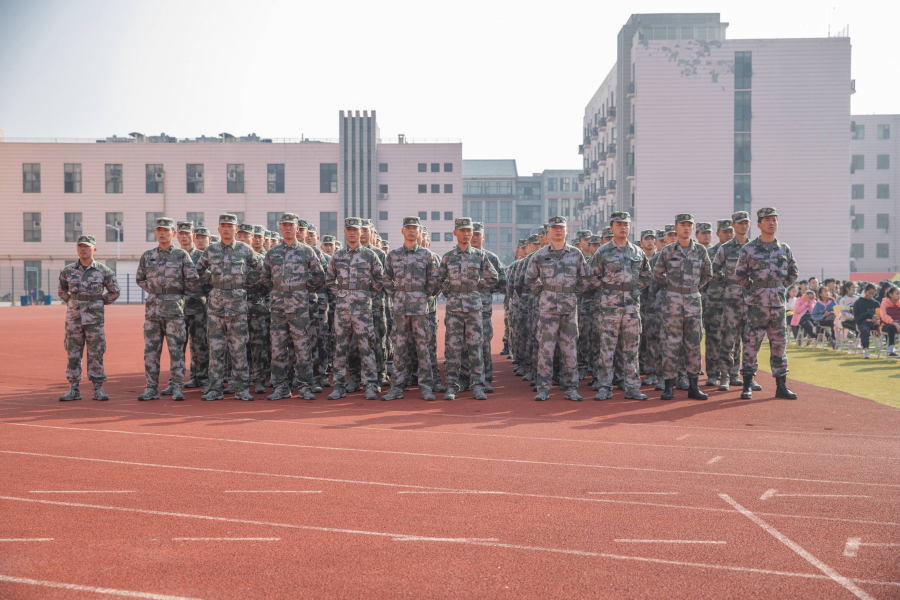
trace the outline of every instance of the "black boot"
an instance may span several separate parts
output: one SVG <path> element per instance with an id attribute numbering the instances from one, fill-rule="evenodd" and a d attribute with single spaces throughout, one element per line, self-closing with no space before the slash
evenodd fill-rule
<path id="1" fill-rule="evenodd" d="M 797 399 L 797 394 L 788 389 L 786 385 L 786 376 L 776 377 L 776 398 L 792 399 L 790 400 Z"/>
<path id="2" fill-rule="evenodd" d="M 741 399 L 752 399 L 752 389 L 753 375 L 743 375 L 743 389 L 741 395 Z"/>
<path id="3" fill-rule="evenodd" d="M 672 400 L 674 397 L 674 387 L 675 379 L 666 379 L 663 393 L 660 398 L 662 400 Z"/>
<path id="4" fill-rule="evenodd" d="M 698 386 L 698 380 L 695 376 L 694 378 L 689 378 L 688 398 L 698 400 L 708 400 L 708 395 L 700 390 Z"/>

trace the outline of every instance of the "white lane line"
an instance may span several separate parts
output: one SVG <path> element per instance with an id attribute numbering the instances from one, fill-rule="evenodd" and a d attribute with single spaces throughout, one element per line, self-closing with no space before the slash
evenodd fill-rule
<path id="1" fill-rule="evenodd" d="M 862 546 L 887 548 L 900 547 L 900 543 L 863 543 L 859 537 L 849 537 L 846 542 L 843 556 L 848 557 L 856 557 L 859 549 Z"/>
<path id="2" fill-rule="evenodd" d="M 368 536 L 390 539 L 396 541 L 421 541 L 440 542 L 567 555 L 680 566 L 707 569 L 731 571 L 812 579 L 828 579 L 829 577 L 816 573 L 802 573 L 753 568 L 749 567 L 678 561 L 645 557 L 621 555 L 572 549 L 534 546 L 486 541 L 478 541 L 478 538 L 442 538 L 384 532 L 335 528 L 262 521 L 184 513 L 177 513 L 145 509 L 23 498 L 0 496 L 0 500 L 7 500 L 49 505 L 85 508 L 160 516 L 244 524 L 320 532 Z M 900 582 L 868 580 L 863 583 L 900 587 Z M 726 511 L 735 514 L 732 510 Z"/>
<path id="3" fill-rule="evenodd" d="M 769 489 L 760 496 L 759 500 L 766 500 L 776 495 L 777 490 L 775 489 Z"/>
<path id="4" fill-rule="evenodd" d="M 506 492 L 498 491 L 478 491 L 460 490 L 446 491 L 440 490 L 442 491 L 398 491 L 397 494 L 471 494 L 494 495 L 506 495 Z"/>
<path id="5" fill-rule="evenodd" d="M 723 459 L 725 457 L 723 456 L 716 456 L 705 463 L 708 464 L 713 464 Z"/>
<path id="6" fill-rule="evenodd" d="M 769 489 L 760 496 L 759 500 L 767 500 L 774 497 L 799 497 L 822 498 L 872 498 L 868 495 L 840 494 L 791 494 L 777 493 L 777 489 Z"/>
<path id="7" fill-rule="evenodd" d="M 45 542 L 54 541 L 54 538 L 1 538 L 0 542 Z"/>
<path id="8" fill-rule="evenodd" d="M 689 540 L 660 540 L 638 539 L 614 539 L 614 542 L 637 543 L 641 543 L 686 544 L 726 544 L 726 541 Z"/>
<path id="9" fill-rule="evenodd" d="M 81 591 L 99 594 L 131 598 L 138 598 L 150 600 L 196 600 L 198 599 L 179 596 L 133 591 L 109 588 L 104 588 L 67 583 L 56 582 L 9 576 L 5 575 L 0 575 L 0 582 L 13 583 L 68 590 L 73 591 Z"/>
<path id="10" fill-rule="evenodd" d="M 171 539 L 174 541 L 280 541 L 281 538 L 263 537 L 240 538 L 220 537 L 180 537 Z"/>
<path id="11" fill-rule="evenodd" d="M 756 515 L 735 501 L 726 494 L 718 494 L 721 498 L 746 517 L 789 548 L 831 579 L 852 593 L 857 597 L 864 600 L 873 600 L 870 595 L 858 587 L 850 580 L 842 576 L 833 569 L 819 560 L 795 542 L 788 538 Z"/>
<path id="12" fill-rule="evenodd" d="M 323 492 L 321 490 L 317 491 L 309 490 L 225 490 L 224 493 L 285 493 L 292 494 L 290 493 L 303 494 L 319 494 Z"/>
<path id="13" fill-rule="evenodd" d="M 128 490 L 32 490 L 28 493 L 37 494 L 70 494 L 93 493 L 107 494 L 116 493 L 136 493 L 136 491 Z"/>
<path id="14" fill-rule="evenodd" d="M 282 478 L 356 485 L 370 485 L 379 487 L 413 489 L 471 493 L 484 490 L 470 490 L 388 482 L 343 479 L 300 475 L 259 472 L 137 462 L 106 459 L 57 455 L 0 450 L 0 454 L 11 454 L 110 464 L 212 473 L 219 474 Z M 518 497 L 542 499 L 631 505 L 725 513 L 734 514 L 732 510 L 724 508 L 671 504 L 631 500 L 619 500 L 604 498 L 590 498 L 575 496 L 566 496 L 503 491 L 494 492 L 496 493 Z M 900 522 L 889 522 L 796 514 L 761 512 L 760 515 L 776 517 L 898 527 Z"/>
<path id="15" fill-rule="evenodd" d="M 677 441 L 680 441 L 685 439 L 691 436 L 691 434 L 686 434 L 676 438 Z"/>
<path id="16" fill-rule="evenodd" d="M 679 492 L 640 492 L 614 491 L 594 492 L 592 491 L 587 494 L 594 495 L 679 495 Z"/>

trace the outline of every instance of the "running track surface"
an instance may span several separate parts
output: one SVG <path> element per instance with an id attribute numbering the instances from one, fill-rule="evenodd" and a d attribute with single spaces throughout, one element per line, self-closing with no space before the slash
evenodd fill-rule
<path id="1" fill-rule="evenodd" d="M 58 403 L 64 390 L 63 307 L 0 309 L 0 598 L 153 598 L 442 597 L 575 598 L 592 597 L 719 598 L 725 597 L 900 598 L 900 412 L 868 400 L 792 381 L 799 401 L 775 400 L 771 376 L 760 373 L 763 390 L 750 401 L 739 400 L 739 391 L 711 393 L 708 402 L 688 401 L 680 391 L 673 402 L 625 400 L 618 390 L 611 401 L 595 402 L 582 381 L 583 403 L 567 402 L 555 388 L 549 402 L 538 403 L 504 357 L 494 355 L 496 393 L 481 403 L 465 392 L 455 401 L 422 402 L 414 389 L 395 402 L 367 401 L 358 393 L 339 401 L 301 400 L 202 403 L 195 389 L 183 401 L 136 402 L 143 385 L 141 306 L 107 308 L 109 402 Z M 502 308 L 494 316 L 495 353 L 502 333 Z"/>

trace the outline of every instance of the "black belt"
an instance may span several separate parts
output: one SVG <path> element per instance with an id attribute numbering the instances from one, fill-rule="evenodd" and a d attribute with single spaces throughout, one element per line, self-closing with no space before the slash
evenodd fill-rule
<path id="1" fill-rule="evenodd" d="M 338 284 L 338 289 L 347 290 L 351 290 L 370 291 L 372 286 L 367 282 L 351 282 L 349 283 L 342 283 Z"/>
<path id="2" fill-rule="evenodd" d="M 179 288 L 174 288 L 165 287 L 153 289 L 151 293 L 158 295 L 164 294 L 183 295 L 184 292 Z"/>
<path id="3" fill-rule="evenodd" d="M 397 291 L 410 292 L 424 291 L 425 287 L 421 284 L 409 284 L 403 285 L 397 287 Z"/>
<path id="4" fill-rule="evenodd" d="M 102 300 L 103 297 L 102 294 L 92 294 L 76 293 L 69 296 L 76 301 L 91 301 Z"/>
<path id="5" fill-rule="evenodd" d="M 752 283 L 751 286 L 753 289 L 776 288 L 783 288 L 784 286 L 782 280 L 757 280 Z"/>
<path id="6" fill-rule="evenodd" d="M 244 289 L 243 284 L 221 283 L 214 283 L 213 286 L 214 289 L 227 290 L 240 290 Z"/>
<path id="7" fill-rule="evenodd" d="M 283 284 L 281 287 L 281 291 L 284 293 L 289 292 L 306 290 L 307 286 L 305 282 L 304 283 L 294 284 Z"/>
<path id="8" fill-rule="evenodd" d="M 542 291 L 562 293 L 574 293 L 576 290 L 575 286 L 563 286 L 559 285 L 543 284 L 542 287 Z"/>
<path id="9" fill-rule="evenodd" d="M 665 289 L 668 291 L 685 295 L 689 294 L 698 293 L 700 288 L 696 287 L 678 287 L 666 284 Z"/>
<path id="10" fill-rule="evenodd" d="M 476 286 L 462 285 L 455 285 L 451 284 L 450 291 L 455 292 L 463 293 L 464 292 L 473 292 L 480 291 L 477 285 Z"/>
<path id="11" fill-rule="evenodd" d="M 635 290 L 640 288 L 637 284 L 607 284 L 603 283 L 603 289 L 607 289 L 625 292 Z"/>

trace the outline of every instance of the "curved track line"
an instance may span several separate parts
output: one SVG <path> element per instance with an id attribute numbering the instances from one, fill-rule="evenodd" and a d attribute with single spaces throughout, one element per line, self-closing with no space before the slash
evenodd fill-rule
<path id="1" fill-rule="evenodd" d="M 186 597 L 116 589 L 95 587 L 75 584 L 38 580 L 4 575 L 0 575 L 0 582 L 14 583 L 75 591 L 91 592 L 97 594 L 110 595 L 114 596 L 152 600 L 197 600 L 195 599 Z"/>

